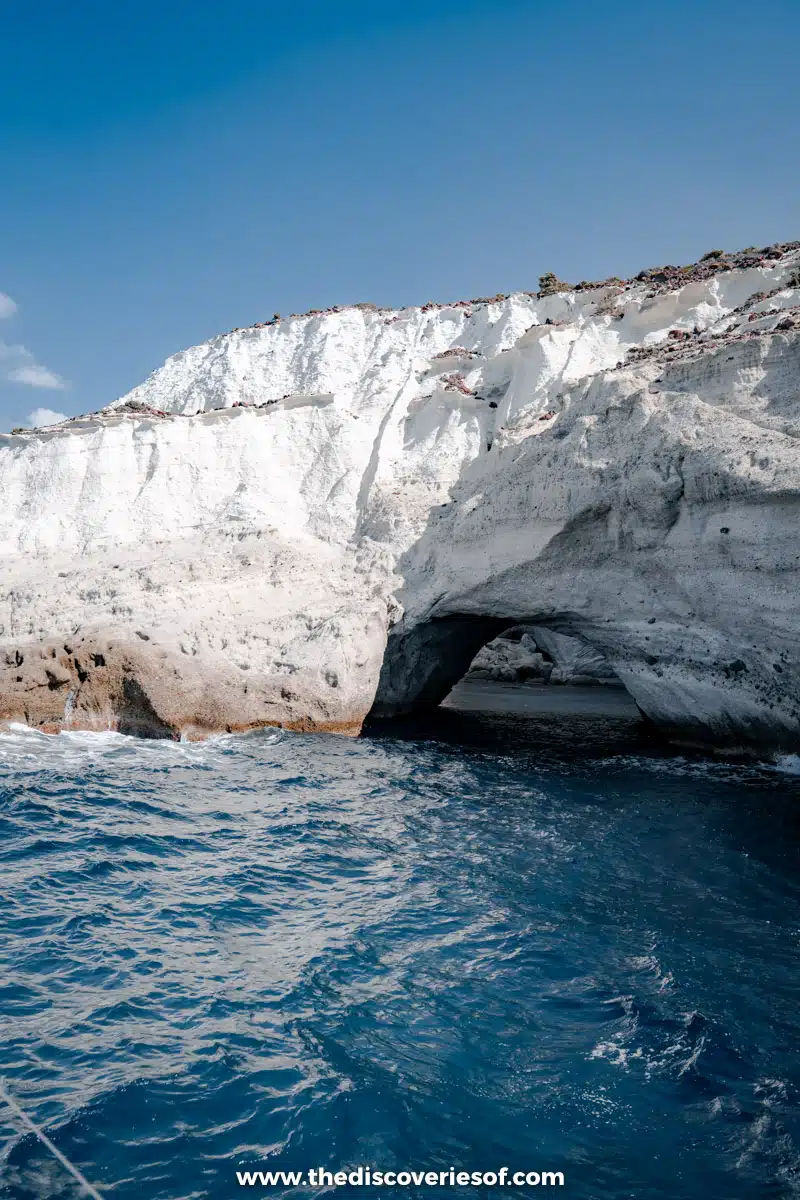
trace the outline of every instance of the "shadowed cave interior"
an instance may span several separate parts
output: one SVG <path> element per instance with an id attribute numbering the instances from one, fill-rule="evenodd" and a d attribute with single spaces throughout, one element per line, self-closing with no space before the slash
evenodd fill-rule
<path id="1" fill-rule="evenodd" d="M 401 628 L 391 632 L 372 717 L 385 717 L 429 710 L 442 705 L 480 710 L 484 699 L 489 710 L 502 711 L 505 697 L 511 711 L 569 711 L 579 691 L 590 689 L 596 694 L 589 707 L 598 712 L 605 709 L 616 715 L 640 716 L 638 707 L 604 656 L 573 630 L 558 629 L 534 622 L 514 623 L 502 619 L 467 616 L 451 616 L 427 621 L 405 634 Z"/>

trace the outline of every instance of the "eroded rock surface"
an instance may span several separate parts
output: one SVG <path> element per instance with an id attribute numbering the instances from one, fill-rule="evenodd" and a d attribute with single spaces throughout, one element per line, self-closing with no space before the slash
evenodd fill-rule
<path id="1" fill-rule="evenodd" d="M 177 355 L 131 394 L 106 410 L 34 432 L 0 436 L 0 717 L 50 729 L 111 727 L 152 736 L 189 736 L 272 724 L 356 733 L 365 718 L 439 702 L 484 644 L 512 624 L 539 625 L 580 639 L 603 655 L 649 717 L 681 739 L 758 747 L 800 745 L 800 620 L 797 601 L 800 404 L 800 252 L 792 247 L 766 248 L 677 275 L 674 267 L 625 283 L 390 311 L 358 306 L 238 330 Z"/>
<path id="2" fill-rule="evenodd" d="M 541 683 L 585 685 L 604 684 L 619 685 L 619 680 L 601 653 L 591 646 L 579 639 L 538 626 L 517 626 L 485 645 L 473 660 L 466 677 L 470 679 L 486 679 L 510 683 Z"/>

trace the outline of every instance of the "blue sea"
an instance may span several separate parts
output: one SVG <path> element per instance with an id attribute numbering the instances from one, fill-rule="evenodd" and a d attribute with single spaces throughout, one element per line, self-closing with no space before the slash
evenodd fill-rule
<path id="1" fill-rule="evenodd" d="M 357 740 L 274 731 L 191 744 L 140 741 L 113 734 L 42 735 L 22 728 L 0 736 L 0 1015 L 0 1071 L 12 1096 L 100 1193 L 115 1200 L 218 1200 L 236 1196 L 511 1197 L 554 1193 L 576 1200 L 775 1200 L 800 1196 L 799 760 L 741 764 L 671 753 L 629 721 L 484 717 L 442 711 L 423 724 L 392 725 Z M 349 1170 L 562 1172 L 564 1185 L 240 1186 L 237 1170 Z M 7 1107 L 0 1106 L 1 1196 L 20 1200 L 79 1197 L 79 1184 Z"/>

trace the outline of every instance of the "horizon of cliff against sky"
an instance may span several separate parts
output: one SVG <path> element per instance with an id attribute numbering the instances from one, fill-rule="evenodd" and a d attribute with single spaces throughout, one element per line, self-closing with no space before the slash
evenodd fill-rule
<path id="1" fill-rule="evenodd" d="M 795 49 L 800 39 L 800 7 L 791 0 L 690 4 L 539 2 L 535 0 L 411 0 L 393 8 L 360 1 L 273 8 L 249 0 L 224 10 L 207 0 L 117 7 L 94 2 L 46 3 L 5 12 L 0 53 L 3 254 L 0 258 L 0 430 L 99 408 L 138 384 L 169 355 L 227 329 L 285 313 L 367 300 L 394 306 L 536 288 L 539 274 L 551 270 L 567 280 L 631 274 L 646 266 L 693 261 L 711 248 L 733 249 L 800 237 L 796 143 L 799 89 Z"/>

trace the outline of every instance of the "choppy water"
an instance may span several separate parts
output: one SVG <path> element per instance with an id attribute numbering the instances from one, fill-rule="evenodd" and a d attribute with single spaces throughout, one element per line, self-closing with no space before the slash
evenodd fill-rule
<path id="1" fill-rule="evenodd" d="M 600 722 L 525 723 L 442 715 L 435 730 L 359 740 L 268 733 L 195 745 L 139 742 L 114 735 L 69 735 L 50 740 L 29 731 L 0 736 L 0 954 L 1 1070 L 19 1100 L 108 1198 L 145 1200 L 322 1193 L 238 1187 L 235 1168 L 294 1167 L 562 1170 L 567 1183 L 557 1194 L 589 1200 L 736 1200 L 800 1196 L 800 991 L 797 968 L 800 933 L 798 762 L 750 768 L 667 757 Z M 0 1115 L 5 1191 L 14 1200 L 78 1196 L 77 1187 L 31 1135 L 22 1136 L 6 1109 Z M 411 1189 L 338 1189 L 338 1195 L 532 1195 L 543 1189 Z"/>

